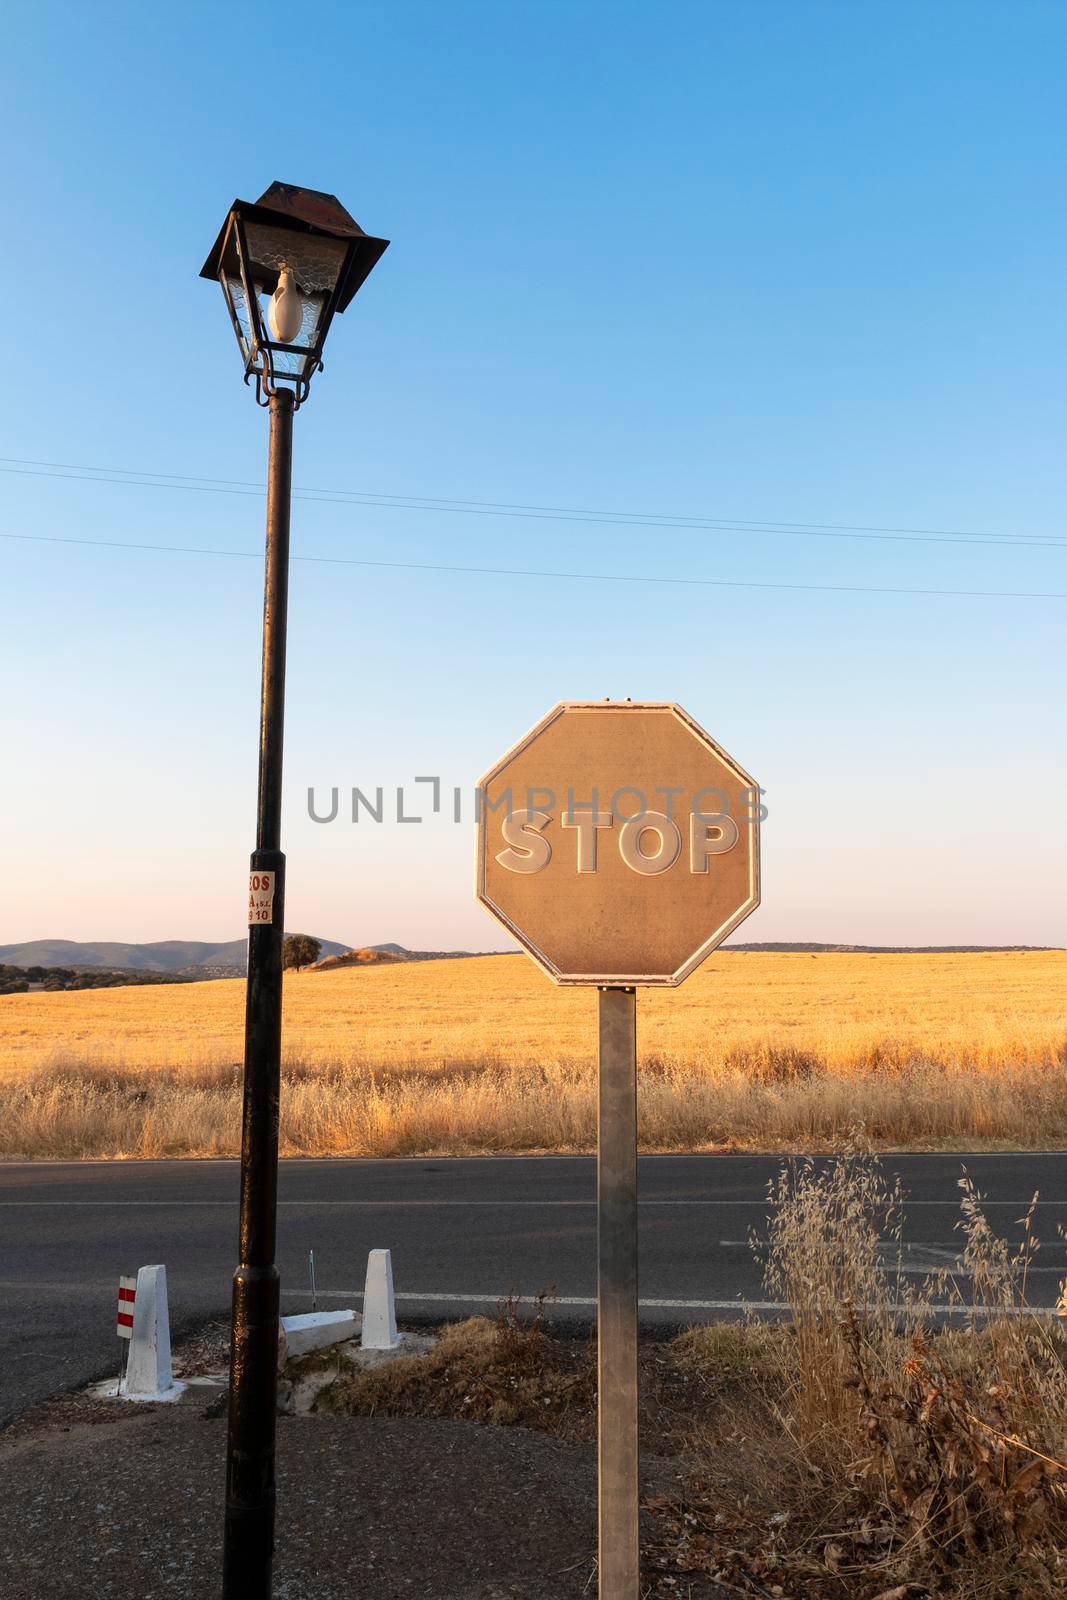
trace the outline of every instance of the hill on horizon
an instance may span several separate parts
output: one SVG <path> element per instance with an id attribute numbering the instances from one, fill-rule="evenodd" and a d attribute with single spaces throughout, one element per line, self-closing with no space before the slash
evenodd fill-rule
<path id="1" fill-rule="evenodd" d="M 235 973 L 244 973 L 247 956 L 247 937 L 221 943 L 173 940 L 139 943 L 45 939 L 0 946 L 0 963 L 22 966 L 123 969 L 132 971 L 175 972 L 226 968 Z M 321 939 L 322 954 L 342 954 L 350 948 L 347 944 Z"/>
<path id="2" fill-rule="evenodd" d="M 373 946 L 351 948 L 339 954 L 331 954 L 321 958 L 310 970 L 321 971 L 351 966 L 471 958 L 480 954 L 496 954 L 501 952 L 441 951 L 414 951 L 395 943 L 387 943 Z"/>
<path id="3" fill-rule="evenodd" d="M 213 976 L 242 976 L 246 970 L 247 938 L 223 942 L 169 940 L 137 943 L 44 939 L 0 946 L 0 964 L 25 968 L 30 967 L 83 969 Z M 376 961 L 412 961 L 457 958 L 488 952 L 411 950 L 395 942 L 363 947 L 321 938 L 320 960 L 349 965 Z"/>
<path id="4" fill-rule="evenodd" d="M 870 945 L 845 943 L 791 942 L 758 942 L 754 943 L 729 943 L 720 947 L 722 953 L 734 952 L 745 953 L 773 953 L 902 954 L 965 954 L 1045 952 L 1059 947 L 1024 945 L 968 945 L 962 944 L 918 946 L 914 945 Z"/>
<path id="5" fill-rule="evenodd" d="M 34 966 L 211 976 L 241 976 L 246 970 L 247 941 L 245 937 L 225 942 L 169 940 L 137 943 L 44 939 L 0 946 L 0 963 L 25 968 Z M 836 944 L 809 942 L 726 943 L 720 953 L 774 953 L 911 954 L 998 953 L 1047 950 L 1045 946 L 954 945 L 942 946 Z M 413 950 L 394 942 L 359 947 L 321 938 L 320 966 L 372 964 L 377 961 L 415 962 L 521 952 Z"/>

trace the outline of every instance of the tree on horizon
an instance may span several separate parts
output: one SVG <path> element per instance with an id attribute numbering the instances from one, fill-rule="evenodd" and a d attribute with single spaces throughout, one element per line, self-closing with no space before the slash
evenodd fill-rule
<path id="1" fill-rule="evenodd" d="M 283 948 L 283 969 L 296 969 L 317 963 L 321 950 L 321 941 L 307 934 L 292 934 L 285 937 Z"/>

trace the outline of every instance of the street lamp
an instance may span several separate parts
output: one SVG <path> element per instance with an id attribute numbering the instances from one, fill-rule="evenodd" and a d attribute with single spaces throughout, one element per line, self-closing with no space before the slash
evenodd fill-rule
<path id="1" fill-rule="evenodd" d="M 200 276 L 220 281 L 243 361 L 246 384 L 255 376 L 257 402 L 270 411 L 257 832 L 251 863 L 241 1168 L 239 1263 L 233 1281 L 227 1481 L 223 1571 L 223 1600 L 269 1600 L 274 1537 L 274 1463 L 279 1284 L 275 1262 L 285 863 L 280 847 L 284 697 L 293 415 L 307 397 L 312 376 L 322 368 L 322 350 L 334 313 L 343 312 L 389 243 L 365 234 L 333 195 L 275 182 L 255 204 L 235 200 Z"/>

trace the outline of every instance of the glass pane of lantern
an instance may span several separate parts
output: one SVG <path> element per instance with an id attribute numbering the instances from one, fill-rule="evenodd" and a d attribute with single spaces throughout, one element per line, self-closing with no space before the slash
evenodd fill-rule
<path id="1" fill-rule="evenodd" d="M 336 284 L 348 250 L 348 241 L 301 233 L 293 230 L 248 223 L 245 232 L 254 277 L 258 277 L 258 268 L 265 268 L 272 277 L 284 263 L 292 270 L 302 293 L 331 292 Z"/>
<path id="2" fill-rule="evenodd" d="M 252 342 L 252 329 L 243 284 L 239 276 L 223 272 L 220 278 L 225 297 L 235 323 L 242 355 L 247 362 Z"/>

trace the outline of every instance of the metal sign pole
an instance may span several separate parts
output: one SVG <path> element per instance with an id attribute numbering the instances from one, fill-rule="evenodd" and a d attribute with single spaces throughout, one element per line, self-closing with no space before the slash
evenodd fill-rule
<path id="1" fill-rule="evenodd" d="M 637 1253 L 636 990 L 631 987 L 602 987 L 598 990 L 599 1014 L 598 1241 L 598 1543 L 600 1600 L 639 1600 L 637 1353 L 638 1291 Z"/>

